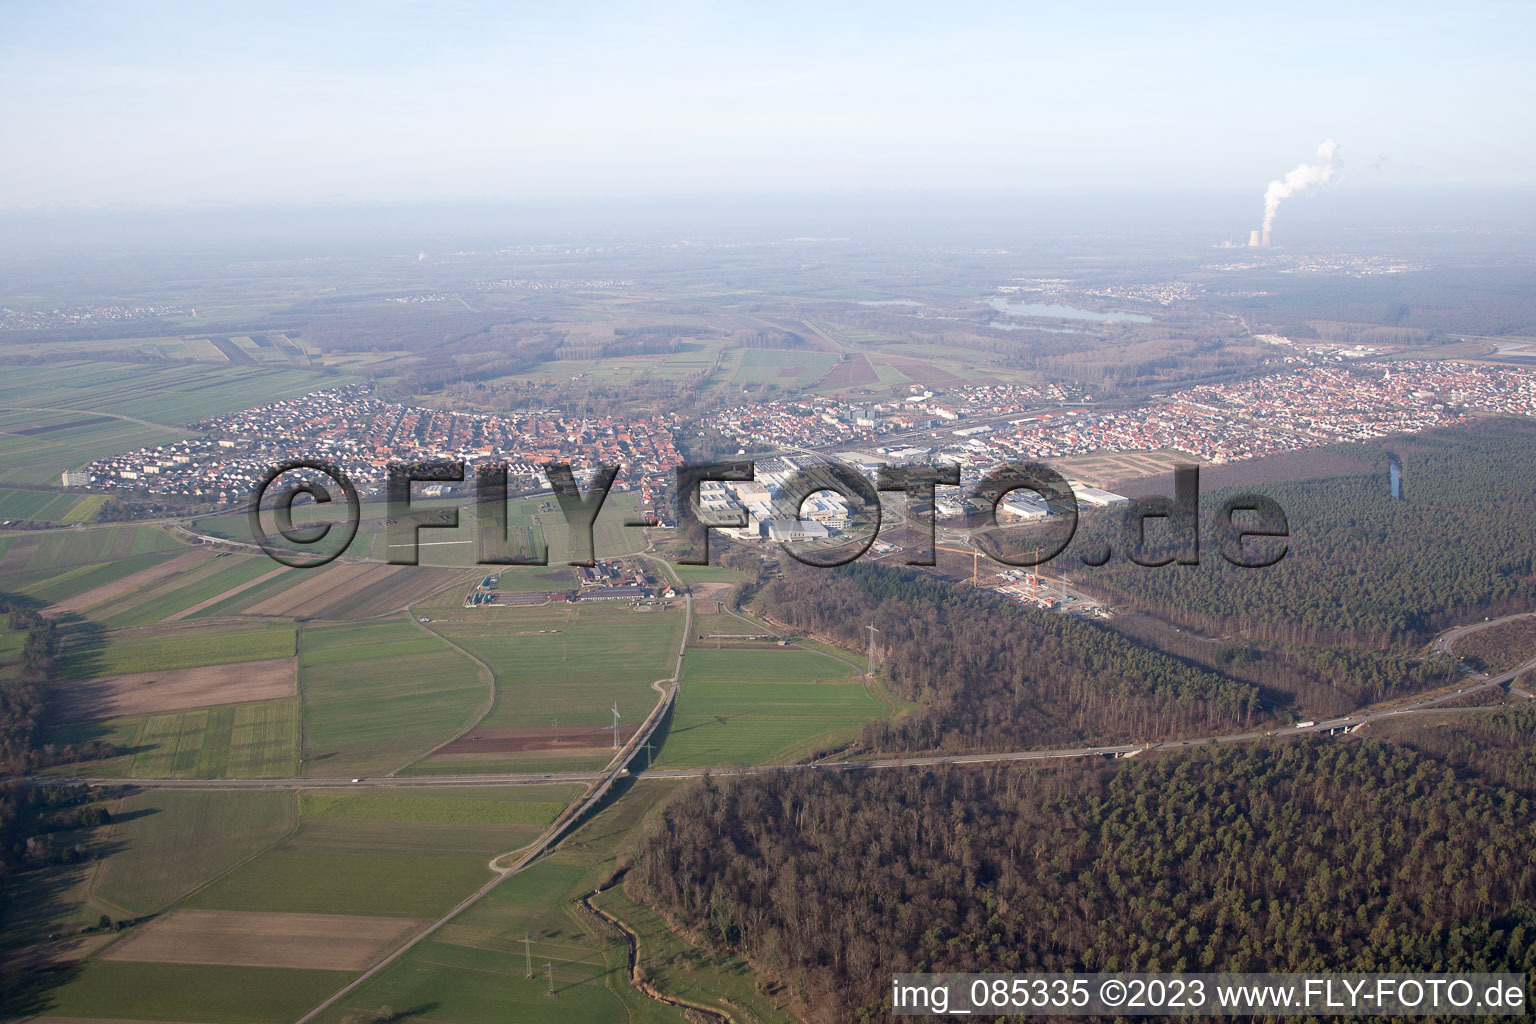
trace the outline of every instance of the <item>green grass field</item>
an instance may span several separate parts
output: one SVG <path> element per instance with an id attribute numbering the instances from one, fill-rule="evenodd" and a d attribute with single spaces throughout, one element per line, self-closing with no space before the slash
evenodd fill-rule
<path id="1" fill-rule="evenodd" d="M 816 653 L 789 648 L 774 648 L 762 650 L 690 650 L 685 660 L 683 683 L 715 684 L 727 682 L 731 684 L 840 682 L 858 674 L 854 669 L 833 659 Z M 741 630 L 748 631 L 753 628 L 738 620 L 732 619 Z"/>
<path id="2" fill-rule="evenodd" d="M 146 365 L 92 360 L 89 351 L 81 350 L 81 361 L 27 366 L 9 365 L 0 387 L 0 481 L 57 486 L 62 470 L 80 468 L 95 459 L 177 440 L 189 434 L 185 426 L 210 417 L 356 380 L 347 376 L 325 376 L 312 370 L 278 366 L 241 367 L 182 363 Z"/>
<path id="3" fill-rule="evenodd" d="M 580 605 L 565 604 L 494 611 L 492 616 L 433 622 L 433 628 L 491 665 L 496 675 L 497 700 L 483 727 L 544 727 L 554 718 L 569 724 L 603 724 L 611 721 L 610 705 L 617 701 L 627 721 L 639 721 L 658 699 L 649 683 L 670 676 L 683 622 L 682 611 L 632 610 L 621 602 Z"/>
<path id="4" fill-rule="evenodd" d="M 299 740 L 298 701 L 290 698 L 142 716 L 133 741 L 133 753 L 126 774 L 136 778 L 258 778 L 291 777 L 297 773 Z"/>
<path id="5" fill-rule="evenodd" d="M 19 401 L 13 396 L 9 404 L 0 398 L 0 482 L 58 486 L 63 470 L 82 468 L 96 459 L 175 441 L 186 436 L 186 430 L 168 429 L 99 416 L 89 412 L 44 414 L 7 410 L 6 405 L 34 404 L 23 399 Z M 7 366 L 7 376 L 15 368 Z"/>
<path id="6" fill-rule="evenodd" d="M 41 491 L 0 488 L 0 520 L 26 520 L 68 523 L 88 521 L 105 501 L 105 496 L 72 494 L 55 491 Z"/>
<path id="7" fill-rule="evenodd" d="M 672 568 L 684 584 L 705 583 L 741 583 L 747 578 L 744 574 L 718 565 L 709 565 L 701 566 L 673 564 Z"/>
<path id="8" fill-rule="evenodd" d="M 430 918 L 443 913 L 490 878 L 489 858 L 524 846 L 539 834 L 540 826 L 301 818 L 298 829 L 288 838 L 192 896 L 183 905 L 197 908 L 420 917 Z"/>
<path id="9" fill-rule="evenodd" d="M 222 1024 L 281 1024 L 298 1017 L 344 985 L 353 976 L 346 972 L 107 961 L 86 962 L 66 984 L 47 991 L 44 1017 L 215 1022 Z"/>
<path id="10" fill-rule="evenodd" d="M 153 552 L 183 552 L 190 550 L 165 531 L 155 527 L 115 525 L 84 528 L 37 531 L 16 536 L 6 553 L 6 567 L 19 571 L 58 571 L 63 568 L 111 561 Z"/>
<path id="11" fill-rule="evenodd" d="M 605 807 L 550 856 L 510 879 L 321 1018 L 327 1024 L 339 1024 L 354 1012 L 432 1004 L 430 1019 L 448 1024 L 498 1024 L 509 1019 L 524 1024 L 677 1024 L 685 1019 L 681 1010 L 645 997 L 628 983 L 625 943 L 609 926 L 578 908 L 573 901 L 613 874 L 627 860 L 648 819 L 674 788 L 657 782 L 634 788 Z M 665 992 L 713 1006 L 721 995 L 732 1000 L 731 1017 L 743 1023 L 787 1024 L 794 1019 L 757 993 L 756 980 L 740 960 L 706 956 L 659 929 L 659 919 L 636 912 L 642 959 L 650 969 L 669 963 L 671 969 L 660 972 Z M 524 978 L 524 935 L 530 939 L 536 978 Z M 630 909 L 607 892 L 596 902 L 608 909 Z M 543 964 L 551 963 L 557 997 L 549 999 Z"/>
<path id="12" fill-rule="evenodd" d="M 830 353 L 802 350 L 755 349 L 743 351 L 736 371 L 731 382 L 735 387 L 755 387 L 765 383 L 774 383 L 784 387 L 797 387 L 810 385 L 835 364 L 838 358 Z"/>
<path id="13" fill-rule="evenodd" d="M 94 888 L 99 897 L 134 914 L 152 913 L 164 908 L 282 837 L 295 825 L 294 796 L 287 792 L 144 791 L 123 799 L 112 826 L 113 852 L 101 863 Z"/>
<path id="14" fill-rule="evenodd" d="M 300 686 L 303 697 L 304 773 L 323 776 L 373 774 L 393 770 L 464 729 L 488 698 L 489 688 L 477 665 L 404 617 L 378 622 L 305 628 L 300 659 Z"/>
<path id="15" fill-rule="evenodd" d="M 156 671 L 287 657 L 295 655 L 295 624 L 275 621 L 234 625 L 204 626 L 196 624 L 156 627 L 133 631 L 115 631 L 70 642 L 60 662 L 60 673 L 67 678 L 90 678 L 116 674 Z"/>
<path id="16" fill-rule="evenodd" d="M 796 756 L 817 743 L 851 738 L 859 726 L 882 715 L 887 709 L 867 692 L 861 682 L 813 682 L 848 678 L 848 666 L 827 657 L 799 650 L 726 650 L 692 649 L 685 660 L 683 684 L 656 763 L 658 767 L 694 767 L 738 763 L 767 763 Z"/>
<path id="17" fill-rule="evenodd" d="M 501 789 L 441 789 L 434 787 L 431 792 L 401 791 L 387 795 L 336 793 L 327 790 L 300 793 L 300 814 L 306 817 L 387 821 L 535 825 L 550 824 L 581 791 L 579 786 L 565 787 L 541 787 L 538 793 Z M 539 795 L 558 796 L 558 799 L 538 799 Z"/>
<path id="18" fill-rule="evenodd" d="M 411 765 L 408 774 L 441 776 L 446 775 L 506 774 L 518 773 L 537 774 L 583 771 L 595 771 L 604 767 L 611 760 L 612 752 L 606 746 L 589 755 L 564 755 L 552 757 L 514 754 L 475 756 L 453 755 L 434 755 Z"/>
<path id="19" fill-rule="evenodd" d="M 352 382 L 352 378 L 331 376 L 288 368 L 242 367 L 187 364 L 147 365 L 83 360 L 79 362 L 7 367 L 4 381 L 0 383 L 0 409 L 43 407 L 90 410 L 89 415 L 114 414 L 177 427 L 238 409 L 248 408 L 323 388 Z M 118 421 L 117 430 L 134 425 L 130 422 Z"/>
<path id="20" fill-rule="evenodd" d="M 624 947 L 617 939 L 590 931 L 570 901 L 614 869 L 620 850 L 631 841 L 645 815 L 671 790 L 667 785 L 636 787 L 604 810 L 548 857 L 498 886 L 485 898 L 345 1000 L 322 1020 L 336 1024 L 357 1010 L 432 1004 L 431 1019 L 446 1024 L 489 1024 L 515 1020 L 520 1024 L 610 1024 L 679 1024 L 680 1012 L 649 999 L 632 989 L 624 972 Z M 530 936 L 537 978 L 524 978 L 523 935 Z M 552 963 L 557 997 L 549 999 L 542 966 Z"/>

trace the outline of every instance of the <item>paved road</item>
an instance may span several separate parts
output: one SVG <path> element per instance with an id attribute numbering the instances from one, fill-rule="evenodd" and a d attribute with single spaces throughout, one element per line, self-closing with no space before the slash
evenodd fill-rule
<path id="1" fill-rule="evenodd" d="M 1466 635 L 1516 620 L 1536 616 L 1536 612 L 1523 612 L 1508 615 L 1498 618 L 1454 628 L 1440 635 L 1431 643 L 1431 650 L 1435 652 L 1447 652 L 1459 640 Z"/>

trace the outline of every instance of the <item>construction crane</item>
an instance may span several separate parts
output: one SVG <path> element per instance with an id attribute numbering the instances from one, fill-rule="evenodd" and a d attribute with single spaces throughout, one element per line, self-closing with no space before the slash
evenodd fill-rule
<path id="1" fill-rule="evenodd" d="M 1034 554 L 1034 562 L 1031 575 L 1031 599 L 1038 601 L 1040 582 L 1053 582 L 1052 578 L 1044 577 L 1039 571 L 1042 548 L 1036 547 Z M 960 548 L 937 545 L 936 550 L 962 554 L 971 554 L 973 558 L 973 570 L 972 581 L 973 586 L 979 587 L 979 561 L 980 553 L 979 548 Z M 1066 581 L 1056 581 L 1064 584 Z"/>

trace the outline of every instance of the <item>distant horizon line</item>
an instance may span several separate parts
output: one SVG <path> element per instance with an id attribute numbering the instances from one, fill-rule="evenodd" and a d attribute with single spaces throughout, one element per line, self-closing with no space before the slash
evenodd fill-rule
<path id="1" fill-rule="evenodd" d="M 0 217 L 266 212 L 347 211 L 389 209 L 412 210 L 514 209 L 526 207 L 576 207 L 594 205 L 651 205 L 808 202 L 862 200 L 1042 200 L 1063 197 L 1136 200 L 1155 196 L 1218 199 L 1253 197 L 1256 203 L 1262 200 L 1263 187 L 1169 185 L 1149 186 L 1064 185 L 1026 188 L 837 188 L 813 191 L 673 192 L 576 196 L 481 197 L 460 199 L 314 199 L 208 200 L 183 203 L 135 203 L 0 205 Z M 1536 184 L 1448 184 L 1350 183 L 1349 194 L 1373 197 L 1395 195 L 1536 195 Z"/>

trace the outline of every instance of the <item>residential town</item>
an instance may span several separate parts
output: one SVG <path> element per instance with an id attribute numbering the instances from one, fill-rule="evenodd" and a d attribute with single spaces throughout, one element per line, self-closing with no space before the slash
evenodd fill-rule
<path id="1" fill-rule="evenodd" d="M 1230 384 L 1201 384 L 1130 409 L 1102 408 L 1061 388 L 1002 383 L 965 385 L 942 391 L 916 387 L 905 399 L 871 402 L 826 398 L 776 401 L 731 407 L 705 416 L 700 424 L 737 444 L 737 454 L 774 453 L 789 457 L 787 471 L 833 455 L 871 474 L 884 463 L 958 463 L 969 481 L 1002 462 L 1057 459 L 1103 452 L 1168 451 L 1213 464 L 1448 425 L 1482 413 L 1536 415 L 1536 375 L 1522 368 L 1442 361 L 1356 362 L 1349 365 L 1302 366 Z M 513 491 L 528 494 L 548 488 L 539 466 L 550 461 L 623 466 L 614 489 L 635 492 L 640 508 L 658 507 L 682 458 L 675 439 L 685 424 L 680 413 L 576 418 L 550 411 L 487 416 L 380 401 L 365 384 L 334 388 L 202 422 L 193 438 L 102 459 L 66 476 L 66 486 L 188 496 L 223 503 L 242 502 L 271 467 L 291 459 L 312 459 L 340 465 L 361 491 L 382 490 L 389 463 L 459 459 L 469 467 L 505 462 Z M 841 512 L 829 507 L 816 519 L 834 527 Z M 776 477 L 755 501 L 772 503 Z"/>

